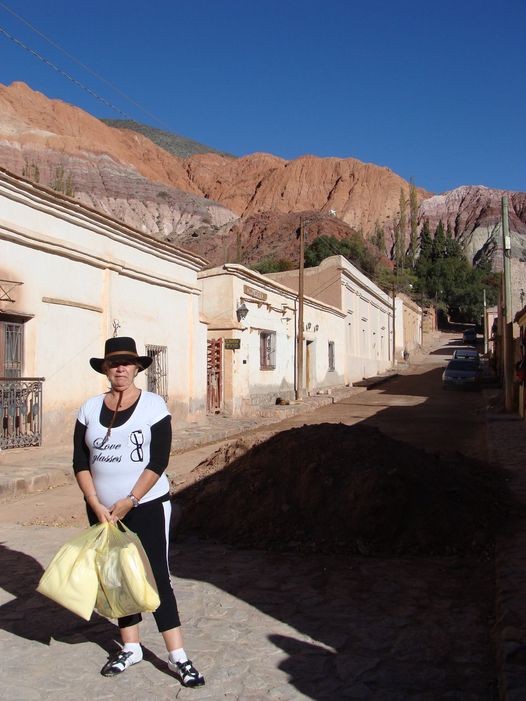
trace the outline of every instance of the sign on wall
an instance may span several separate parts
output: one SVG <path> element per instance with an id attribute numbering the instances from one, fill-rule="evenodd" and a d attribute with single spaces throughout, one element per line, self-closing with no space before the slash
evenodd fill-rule
<path id="1" fill-rule="evenodd" d="M 262 301 L 266 301 L 267 297 L 267 294 L 250 286 L 246 285 L 244 285 L 243 289 L 244 293 Z"/>
<path id="2" fill-rule="evenodd" d="M 234 339 L 236 338 L 231 339 L 227 338 L 228 339 L 224 339 L 224 346 L 225 350 L 233 350 L 240 349 L 240 343 L 241 339 Z"/>

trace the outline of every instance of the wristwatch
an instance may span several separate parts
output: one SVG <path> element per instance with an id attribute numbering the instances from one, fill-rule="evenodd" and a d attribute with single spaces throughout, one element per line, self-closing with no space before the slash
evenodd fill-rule
<path id="1" fill-rule="evenodd" d="M 132 501 L 132 503 L 134 508 L 138 507 L 139 505 L 139 500 L 135 497 L 133 493 L 131 493 L 126 496 Z"/>

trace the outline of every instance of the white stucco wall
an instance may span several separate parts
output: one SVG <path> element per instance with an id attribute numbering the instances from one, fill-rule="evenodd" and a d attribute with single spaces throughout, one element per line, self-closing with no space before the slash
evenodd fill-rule
<path id="1" fill-rule="evenodd" d="M 177 421 L 204 413 L 206 394 L 206 328 L 199 322 L 197 271 L 206 262 L 199 257 L 153 239 L 36 186 L 0 172 L 0 278 L 25 283 L 16 288 L 14 303 L 0 302 L 0 311 L 33 315 L 24 325 L 25 346 L 23 376 L 44 377 L 44 437 L 47 443 L 70 442 L 73 420 L 79 405 L 86 397 L 106 389 L 105 377 L 90 370 L 89 357 L 102 357 L 105 339 L 113 335 L 115 321 L 118 325 L 117 334 L 135 337 L 140 354 L 147 345 L 167 346 L 168 404 Z M 140 373 L 139 385 L 146 388 L 146 373 Z"/>
<path id="2" fill-rule="evenodd" d="M 224 402 L 226 411 L 235 415 L 249 412 L 252 407 L 273 402 L 278 397 L 290 399 L 295 397 L 297 293 L 241 265 L 228 264 L 199 273 L 198 278 L 202 287 L 201 306 L 203 315 L 209 325 L 208 338 L 237 338 L 240 342 L 239 350 L 224 350 Z M 304 368 L 303 387 L 312 393 L 343 384 L 345 352 L 345 335 L 344 314 L 339 310 L 307 297 L 304 304 Z M 260 339 L 262 331 L 275 333 L 275 367 L 262 370 L 260 362 Z M 334 343 L 335 368 L 331 372 L 328 368 L 329 340 Z M 239 322 L 236 317 L 236 310 L 242 301 L 249 310 L 245 319 Z"/>
<path id="3" fill-rule="evenodd" d="M 406 342 L 404 334 L 404 305 L 401 297 L 397 296 L 395 300 L 395 361 L 398 362 L 403 360 L 403 355 Z"/>
<path id="4" fill-rule="evenodd" d="M 423 331 L 423 313 L 421 307 L 409 297 L 403 293 L 399 295 L 403 303 L 404 332 L 404 347 L 409 353 L 422 345 Z"/>
<path id="5" fill-rule="evenodd" d="M 346 314 L 344 339 L 344 379 L 345 385 L 382 372 L 392 366 L 392 325 L 393 307 L 391 298 L 363 273 L 342 256 L 331 256 L 321 262 L 319 266 L 305 269 L 305 290 L 309 295 L 329 304 L 334 304 Z M 298 285 L 298 271 L 287 271 L 268 275 L 273 279 L 296 290 Z M 399 334 L 403 335 L 403 326 L 401 322 Z"/>

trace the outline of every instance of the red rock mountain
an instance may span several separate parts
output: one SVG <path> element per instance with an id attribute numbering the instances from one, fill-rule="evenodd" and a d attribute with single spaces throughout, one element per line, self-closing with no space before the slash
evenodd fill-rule
<path id="1" fill-rule="evenodd" d="M 193 227 L 219 227 L 238 218 L 236 214 L 217 203 L 208 201 L 191 181 L 182 162 L 154 144 L 148 139 L 132 131 L 111 128 L 82 110 L 57 100 L 51 100 L 20 82 L 8 87 L 0 86 L 0 165 L 10 171 L 27 176 L 75 198 L 144 232 L 177 242 L 177 237 Z"/>
<path id="2" fill-rule="evenodd" d="M 0 85 L 0 166 L 59 190 L 142 231 L 196 251 L 215 263 L 236 259 L 241 249 L 245 264 L 269 256 L 293 259 L 297 251 L 295 232 L 300 214 L 310 219 L 309 232 L 312 236 L 325 233 L 341 237 L 355 229 L 370 237 L 377 225 L 383 228 L 389 246 L 395 221 L 399 218 L 400 191 L 409 192 L 409 184 L 387 168 L 361 162 L 355 159 L 321 158 L 306 156 L 290 161 L 260 152 L 237 159 L 212 153 L 198 154 L 181 160 L 133 130 L 108 126 L 80 109 L 60 101 L 50 99 L 19 82 L 7 87 Z M 432 231 L 440 219 L 450 224 L 456 236 L 464 241 L 471 256 L 484 247 L 491 251 L 491 237 L 499 217 L 500 192 L 469 186 L 435 197 L 419 188 L 420 221 L 429 217 Z M 526 249 L 526 193 L 511 193 L 510 208 L 515 251 Z M 329 216 L 330 209 L 336 211 L 336 219 Z"/>
<path id="3" fill-rule="evenodd" d="M 464 186 L 440 195 L 434 196 L 422 202 L 420 208 L 420 219 L 429 221 L 431 231 L 434 231 L 440 219 L 450 229 L 454 237 L 462 243 L 467 256 L 471 259 L 476 258 L 478 253 L 483 252 L 491 258 L 496 258 L 497 266 L 500 270 L 502 244 L 501 216 L 503 195 L 508 195 L 509 220 L 512 248 L 512 257 L 517 258 L 526 258 L 526 192 L 509 192 L 491 189 L 481 186 Z"/>

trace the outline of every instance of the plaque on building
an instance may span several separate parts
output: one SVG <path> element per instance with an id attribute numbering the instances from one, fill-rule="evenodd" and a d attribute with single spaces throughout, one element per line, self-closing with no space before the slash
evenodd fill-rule
<path id="1" fill-rule="evenodd" d="M 227 338 L 225 339 L 224 340 L 224 348 L 227 350 L 233 350 L 240 349 L 240 340 L 242 339 L 231 338 Z"/>
<path id="2" fill-rule="evenodd" d="M 267 297 L 267 294 L 248 285 L 244 285 L 243 290 L 244 294 L 249 295 L 261 301 L 266 301 Z"/>

